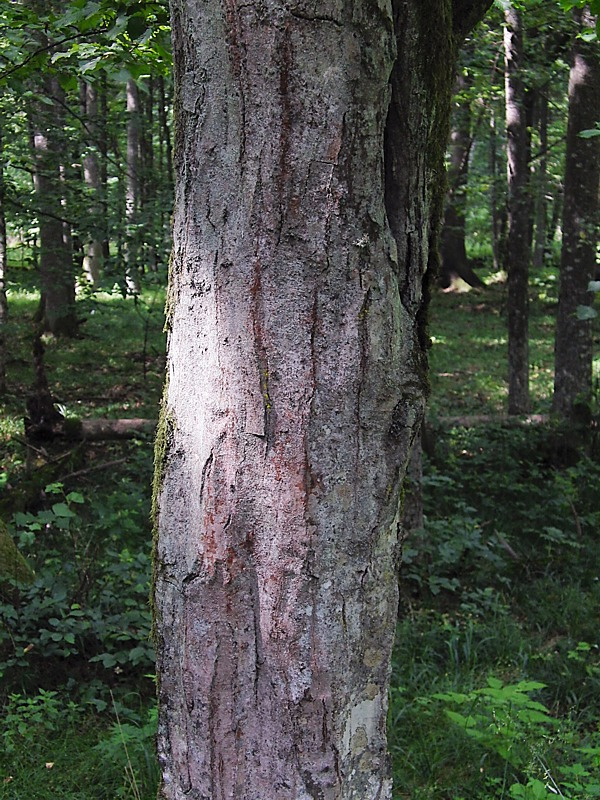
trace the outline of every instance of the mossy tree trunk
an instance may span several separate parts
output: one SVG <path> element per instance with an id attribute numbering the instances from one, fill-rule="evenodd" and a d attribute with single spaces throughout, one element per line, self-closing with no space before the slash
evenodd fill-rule
<path id="1" fill-rule="evenodd" d="M 452 11 L 461 24 L 490 3 L 411 0 L 304 3 L 224 1 L 204 3 L 172 0 L 177 113 L 174 249 L 170 283 L 168 380 L 157 444 L 155 583 L 154 593 L 160 705 L 158 745 L 162 776 L 160 796 L 174 800 L 226 797 L 247 800 L 383 800 L 392 797 L 385 731 L 390 660 L 396 620 L 400 495 L 410 448 L 421 418 L 427 389 L 425 305 L 444 190 L 443 164 L 457 39 Z"/>

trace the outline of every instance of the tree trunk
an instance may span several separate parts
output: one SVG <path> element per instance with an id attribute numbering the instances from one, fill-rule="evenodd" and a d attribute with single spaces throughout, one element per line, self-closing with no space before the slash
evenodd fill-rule
<path id="1" fill-rule="evenodd" d="M 441 236 L 440 251 L 441 258 L 440 281 L 444 288 L 450 287 L 455 279 L 459 277 L 471 286 L 483 287 L 484 283 L 474 272 L 467 256 L 465 241 L 466 231 L 466 197 L 470 157 L 472 144 L 470 100 L 464 94 L 468 87 L 467 81 L 464 75 L 459 73 L 455 88 L 457 96 L 454 106 L 449 148 L 448 183 L 449 187 Z"/>
<path id="2" fill-rule="evenodd" d="M 126 283 L 129 290 L 134 293 L 138 293 L 140 289 L 138 255 L 139 257 L 139 233 L 137 227 L 140 198 L 140 174 L 139 163 L 140 141 L 140 105 L 138 88 L 134 80 L 130 79 L 126 83 L 127 121 L 127 151 L 126 174 L 125 209 L 126 232 L 124 253 L 125 257 Z"/>
<path id="3" fill-rule="evenodd" d="M 155 271 L 157 264 L 157 240 L 162 231 L 157 210 L 157 191 L 160 185 L 160 176 L 157 172 L 155 163 L 153 138 L 154 124 L 154 104 L 155 88 L 154 81 L 151 76 L 146 82 L 143 122 L 141 127 L 140 148 L 141 172 L 141 209 L 144 233 L 143 239 L 140 243 L 144 266 L 149 270 Z"/>
<path id="4" fill-rule="evenodd" d="M 592 392 L 592 324 L 590 319 L 580 319 L 577 313 L 578 306 L 590 306 L 594 297 L 588 290 L 589 281 L 593 280 L 596 263 L 600 177 L 600 138 L 581 138 L 581 131 L 595 127 L 600 106 L 600 57 L 596 41 L 591 43 L 576 37 L 569 83 L 569 103 L 566 150 L 559 301 L 555 345 L 555 379 L 553 403 L 553 413 L 578 421 L 583 416 L 589 418 Z M 595 21 L 587 11 L 575 13 L 581 27 L 595 27 Z"/>
<path id="5" fill-rule="evenodd" d="M 508 411 L 512 414 L 528 413 L 529 408 L 528 289 L 530 250 L 530 204 L 528 194 L 528 145 L 525 94 L 522 75 L 523 55 L 522 25 L 520 12 L 509 3 L 505 12 L 504 43 L 505 47 L 507 160 L 508 170 L 508 232 L 506 252 L 508 280 Z"/>
<path id="6" fill-rule="evenodd" d="M 494 110 L 492 109 L 490 118 L 489 141 L 490 191 L 490 208 L 492 231 L 492 246 L 494 270 L 497 272 L 505 268 L 506 223 L 506 210 L 505 205 L 500 205 L 500 197 L 505 197 L 506 191 L 506 181 L 505 176 L 500 174 L 498 166 L 498 137 Z"/>
<path id="7" fill-rule="evenodd" d="M 535 228 L 535 240 L 533 254 L 533 270 L 540 271 L 544 266 L 547 242 L 547 170 L 548 158 L 547 154 L 548 146 L 548 97 L 543 91 L 537 94 L 539 118 L 538 126 L 539 132 L 539 142 L 540 154 L 536 172 Z"/>
<path id="8" fill-rule="evenodd" d="M 62 111 L 64 100 L 63 93 L 55 76 L 44 78 L 43 91 L 49 103 L 38 100 L 32 103 L 31 123 L 33 135 L 34 163 L 34 180 L 39 217 L 41 312 L 43 328 L 56 335 L 74 336 L 77 331 L 78 325 L 75 309 L 75 285 L 70 237 L 65 236 L 64 210 L 62 206 L 61 159 L 64 155 L 60 139 L 64 126 Z"/>
<path id="9" fill-rule="evenodd" d="M 160 713 L 158 741 L 162 798 L 261 800 L 390 800 L 391 788 L 386 750 L 387 693 L 397 605 L 396 573 L 401 488 L 411 445 L 422 415 L 426 388 L 425 286 L 443 197 L 442 162 L 446 140 L 455 46 L 448 0 L 361 0 L 355 3 L 289 4 L 274 0 L 253 3 L 172 1 L 177 110 L 176 201 L 168 320 L 169 336 L 168 382 L 157 442 L 155 604 Z"/>
<path id="10" fill-rule="evenodd" d="M 8 320 L 8 308 L 6 292 L 7 268 L 7 258 L 8 254 L 7 247 L 5 203 L 5 194 L 3 150 L 3 119 L 0 117 L 0 397 L 6 393 L 6 363 L 7 359 L 6 342 L 6 327 Z"/>
<path id="11" fill-rule="evenodd" d="M 87 240 L 84 244 L 83 270 L 86 277 L 92 285 L 96 285 L 100 282 L 103 260 L 103 233 L 105 226 L 102 221 L 102 185 L 100 167 L 98 156 L 99 129 L 98 120 L 98 94 L 96 86 L 92 83 L 82 82 L 82 108 L 86 129 L 86 148 L 83 160 L 83 172 L 84 180 L 90 199 L 88 203 L 89 213 Z"/>
<path id="12" fill-rule="evenodd" d="M 102 242 L 103 262 L 106 266 L 110 259 L 110 237 L 108 193 L 108 156 L 109 152 L 108 121 L 108 83 L 106 73 L 102 70 L 99 81 L 99 93 L 100 111 L 98 121 L 98 144 L 100 167 L 101 198 Z"/>
<path id="13" fill-rule="evenodd" d="M 158 82 L 158 105 L 159 127 L 159 139 L 161 150 L 161 160 L 164 147 L 164 156 L 167 186 L 172 187 L 174 182 L 173 173 L 173 165 L 171 135 L 167 117 L 167 111 L 165 85 L 164 78 L 159 75 Z"/>

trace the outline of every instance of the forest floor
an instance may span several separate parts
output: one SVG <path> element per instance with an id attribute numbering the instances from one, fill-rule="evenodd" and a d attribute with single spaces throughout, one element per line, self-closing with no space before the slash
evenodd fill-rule
<path id="1" fill-rule="evenodd" d="M 425 524 L 406 541 L 400 580 L 401 601 L 390 698 L 389 728 L 396 800 L 467 800 L 569 798 L 576 800 L 600 797 L 600 580 L 600 493 L 600 452 L 595 427 L 583 443 L 554 425 L 450 427 L 445 418 L 477 414 L 495 418 L 506 408 L 506 286 L 489 275 L 487 289 L 435 294 L 431 317 L 431 395 L 424 480 Z M 12 586 L 4 579 L 0 596 L 0 703 L 0 800 L 101 800 L 155 798 L 157 774 L 153 748 L 156 718 L 149 614 L 151 437 L 115 442 L 25 443 L 23 428 L 26 398 L 32 387 L 31 347 L 36 296 L 13 285 L 10 292 L 8 393 L 0 407 L 0 519 L 35 572 L 30 583 Z M 163 291 L 151 288 L 135 300 L 106 293 L 81 301 L 82 335 L 72 341 L 45 339 L 46 377 L 65 417 L 157 417 L 164 368 Z M 556 280 L 552 274 L 533 282 L 531 318 L 532 411 L 543 415 L 550 410 Z"/>

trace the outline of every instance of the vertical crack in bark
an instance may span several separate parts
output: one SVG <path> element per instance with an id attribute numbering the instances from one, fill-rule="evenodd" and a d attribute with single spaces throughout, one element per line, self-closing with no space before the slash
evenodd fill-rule
<path id="1" fill-rule="evenodd" d="M 233 73 L 239 87 L 240 133 L 240 144 L 239 161 L 240 175 L 244 176 L 246 161 L 246 100 L 244 58 L 245 60 L 243 38 L 240 19 L 237 7 L 237 0 L 223 0 L 225 13 L 227 37 Z"/>
<path id="2" fill-rule="evenodd" d="M 257 363 L 259 385 L 263 406 L 264 421 L 262 434 L 266 440 L 266 448 L 265 455 L 273 443 L 274 415 L 269 387 L 269 365 L 268 354 L 263 334 L 263 320 L 264 316 L 262 290 L 261 263 L 258 253 L 254 265 L 254 272 L 251 290 L 251 297 L 252 309 L 251 313 L 254 341 L 254 347 Z"/>

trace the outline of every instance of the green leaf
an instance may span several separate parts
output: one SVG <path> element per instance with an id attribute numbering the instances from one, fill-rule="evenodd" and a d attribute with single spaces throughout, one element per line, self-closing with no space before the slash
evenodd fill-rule
<path id="1" fill-rule="evenodd" d="M 83 496 L 81 493 L 73 491 L 73 492 L 68 493 L 66 497 L 67 501 L 72 503 L 83 504 L 85 501 Z"/>
<path id="2" fill-rule="evenodd" d="M 57 503 L 52 506 L 52 510 L 54 514 L 58 517 L 67 518 L 71 518 L 77 515 L 70 509 L 66 503 Z"/>
<path id="3" fill-rule="evenodd" d="M 129 17 L 127 23 L 127 32 L 132 40 L 140 38 L 144 34 L 147 29 L 146 20 L 140 15 L 134 15 Z"/>

